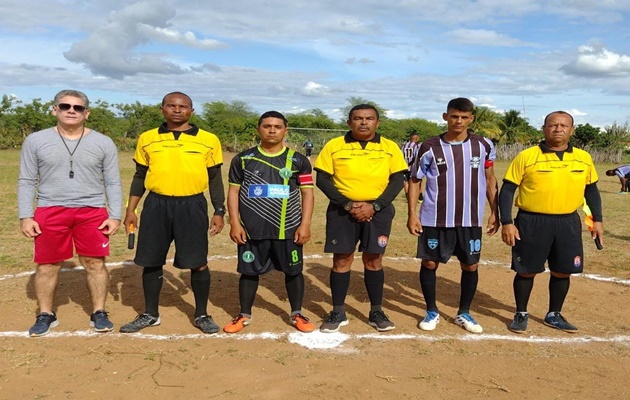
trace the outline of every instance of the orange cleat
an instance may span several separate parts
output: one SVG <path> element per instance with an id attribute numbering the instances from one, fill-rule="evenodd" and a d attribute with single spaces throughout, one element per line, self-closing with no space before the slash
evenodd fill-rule
<path id="1" fill-rule="evenodd" d="M 291 318 L 291 324 L 295 326 L 299 331 L 307 333 L 312 331 L 316 328 L 313 324 L 309 322 L 308 318 L 304 317 L 303 315 L 298 313 L 292 317 Z"/>
<path id="2" fill-rule="evenodd" d="M 223 328 L 223 331 L 227 333 L 236 333 L 242 330 L 243 328 L 251 323 L 251 318 L 245 316 L 241 314 L 239 314 L 231 320 L 232 321 Z"/>

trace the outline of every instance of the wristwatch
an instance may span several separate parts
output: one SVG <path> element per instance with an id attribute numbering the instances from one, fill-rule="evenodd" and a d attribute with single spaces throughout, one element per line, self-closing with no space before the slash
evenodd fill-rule
<path id="1" fill-rule="evenodd" d="M 372 205 L 373 208 L 375 212 L 378 212 L 382 210 L 382 208 L 381 204 L 377 202 L 373 202 Z"/>
<path id="2" fill-rule="evenodd" d="M 349 200 L 343 204 L 343 206 L 344 210 L 349 211 L 352 209 L 353 205 L 353 201 Z"/>
<path id="3" fill-rule="evenodd" d="M 218 215 L 222 216 L 225 215 L 226 211 L 225 208 L 221 207 L 217 207 L 219 208 L 215 208 L 214 213 L 214 215 Z"/>

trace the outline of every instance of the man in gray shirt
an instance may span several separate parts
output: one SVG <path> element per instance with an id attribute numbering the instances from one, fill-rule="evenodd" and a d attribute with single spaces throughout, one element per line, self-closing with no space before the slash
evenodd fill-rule
<path id="1" fill-rule="evenodd" d="M 63 262 L 74 256 L 73 245 L 87 273 L 87 282 L 93 305 L 90 324 L 97 332 L 108 332 L 114 328 L 104 308 L 109 282 L 109 277 L 104 258 L 109 255 L 109 237 L 118 230 L 121 218 L 122 196 L 117 150 L 111 138 L 83 126 L 89 115 L 89 100 L 84 93 L 73 90 L 64 90 L 55 95 L 52 112 L 57 119 L 57 126 L 28 135 L 22 146 L 20 171 L 18 181 L 18 209 L 22 233 L 27 237 L 34 239 L 34 260 L 37 265 L 34 283 L 39 309 L 35 324 L 29 329 L 29 335 L 35 337 L 44 335 L 59 324 L 53 306 L 59 271 Z"/>

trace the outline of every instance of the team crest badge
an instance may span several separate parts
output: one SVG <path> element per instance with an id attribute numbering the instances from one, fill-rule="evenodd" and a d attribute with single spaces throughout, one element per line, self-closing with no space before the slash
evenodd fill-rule
<path id="1" fill-rule="evenodd" d="M 478 169 L 480 165 L 480 157 L 474 156 L 475 157 L 471 157 L 471 168 L 476 169 Z"/>
<path id="2" fill-rule="evenodd" d="M 574 259 L 574 266 L 575 268 L 579 268 L 582 264 L 581 257 L 579 256 L 575 256 Z"/>
<path id="3" fill-rule="evenodd" d="M 428 239 L 427 242 L 428 247 L 432 250 L 436 249 L 438 246 L 438 239 Z"/>
<path id="4" fill-rule="evenodd" d="M 254 189 L 254 194 L 257 196 L 261 196 L 263 192 L 263 188 L 260 186 L 256 186 Z"/>
<path id="5" fill-rule="evenodd" d="M 250 263 L 254 261 L 255 257 L 252 251 L 245 251 L 242 255 L 242 260 L 247 263 Z"/>
<path id="6" fill-rule="evenodd" d="M 386 247 L 388 242 L 388 237 L 386 236 L 379 236 L 378 239 L 378 245 L 381 247 Z"/>
<path id="7" fill-rule="evenodd" d="M 279 175 L 284 179 L 288 179 L 292 176 L 292 172 L 291 169 L 285 167 L 279 170 Z"/>

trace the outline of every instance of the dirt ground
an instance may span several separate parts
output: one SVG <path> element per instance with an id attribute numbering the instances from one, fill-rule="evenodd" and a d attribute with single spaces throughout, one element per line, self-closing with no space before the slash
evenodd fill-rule
<path id="1" fill-rule="evenodd" d="M 575 277 L 563 312 L 581 331 L 572 335 L 551 329 L 541 324 L 547 305 L 547 275 L 538 277 L 530 303 L 530 327 L 526 335 L 516 335 L 505 329 L 513 314 L 511 283 L 513 275 L 505 265 L 483 265 L 473 313 L 484 328 L 484 333 L 472 336 L 452 323 L 459 296 L 459 267 L 451 262 L 438 270 L 438 302 L 443 318 L 436 332 L 422 332 L 417 325 L 425 310 L 418 285 L 418 263 L 415 259 L 385 259 L 386 284 L 384 309 L 397 326 L 394 331 L 379 334 L 367 324 L 368 303 L 359 266 L 354 264 L 347 309 L 351 323 L 338 334 L 298 333 L 288 323 L 288 306 L 281 272 L 263 276 L 254 309 L 253 323 L 240 334 L 203 335 L 191 324 L 193 299 L 188 274 L 167 266 L 161 301 L 162 324 L 135 334 L 119 334 L 117 328 L 143 310 L 140 267 L 112 262 L 108 309 L 117 331 L 98 335 L 87 327 L 91 308 L 85 285 L 85 272 L 79 268 L 62 273 L 56 301 L 60 324 L 48 337 L 28 338 L 26 333 L 37 311 L 31 274 L 4 275 L 0 280 L 0 398 L 5 399 L 316 399 L 480 399 L 630 399 L 630 387 L 626 381 L 630 370 L 630 313 L 627 306 L 630 287 L 627 282 L 607 282 Z M 238 310 L 238 278 L 232 258 L 211 260 L 212 280 L 210 312 L 219 325 L 224 326 Z M 310 256 L 305 265 L 306 291 L 303 313 L 318 325 L 330 307 L 330 294 L 327 286 L 331 258 Z"/>

